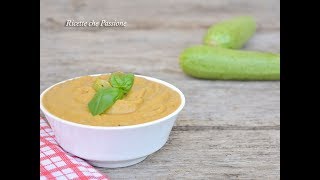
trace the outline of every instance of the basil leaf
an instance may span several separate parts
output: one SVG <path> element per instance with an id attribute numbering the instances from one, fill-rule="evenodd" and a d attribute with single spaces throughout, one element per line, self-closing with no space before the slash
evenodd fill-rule
<path id="1" fill-rule="evenodd" d="M 109 83 L 110 83 L 112 87 L 122 89 L 124 92 L 124 94 L 128 93 L 132 87 L 134 82 L 134 74 L 130 73 L 124 74 L 126 73 L 118 72 L 114 72 L 116 73 L 112 73 L 109 79 Z"/>
<path id="2" fill-rule="evenodd" d="M 108 89 L 101 88 L 95 95 L 92 99 L 88 104 L 89 111 L 90 111 L 93 116 L 97 115 L 102 113 L 109 108 L 115 103 L 115 101 L 122 98 L 124 93 L 119 89 L 115 88 L 106 88 Z"/>
<path id="3" fill-rule="evenodd" d="M 97 79 L 93 85 L 93 88 L 97 91 L 98 91 L 102 88 L 107 89 L 105 88 L 110 88 L 111 86 L 108 81 L 109 80 Z"/>
<path id="4" fill-rule="evenodd" d="M 131 73 L 126 74 L 121 72 L 115 72 L 117 73 L 112 73 L 109 79 L 109 81 L 105 80 L 99 79 L 93 84 L 93 88 L 97 91 L 95 95 L 88 104 L 89 111 L 90 111 L 93 116 L 100 114 L 104 112 L 109 108 L 118 100 L 123 98 L 125 94 L 129 92 L 133 85 L 134 81 L 134 75 Z"/>

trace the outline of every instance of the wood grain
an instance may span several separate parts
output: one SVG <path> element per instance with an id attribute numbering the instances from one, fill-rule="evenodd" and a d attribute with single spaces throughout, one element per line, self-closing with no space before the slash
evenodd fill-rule
<path id="1" fill-rule="evenodd" d="M 279 179 L 280 167 L 280 139 L 279 135 L 280 125 L 280 81 L 255 82 L 257 81 L 212 81 L 195 79 L 187 76 L 180 69 L 178 63 L 179 53 L 186 47 L 201 43 L 204 33 L 210 25 L 223 19 L 239 15 L 249 14 L 256 18 L 258 26 L 257 32 L 247 44 L 244 49 L 274 52 L 280 52 L 280 6 L 278 0 L 266 0 L 262 1 L 248 0 L 217 0 L 213 1 L 203 0 L 196 1 L 190 0 L 172 0 L 152 1 L 142 0 L 134 1 L 96 0 L 86 1 L 82 0 L 58 1 L 43 0 L 39 2 L 41 7 L 40 30 L 40 92 L 54 83 L 70 78 L 83 75 L 109 72 L 119 70 L 155 77 L 170 82 L 179 88 L 186 95 L 186 105 L 180 115 L 170 136 L 170 140 L 161 150 L 150 156 L 141 163 L 127 168 L 111 169 L 98 169 L 114 179 Z M 73 28 L 63 27 L 66 19 L 83 20 L 121 20 L 129 22 L 126 28 Z"/>
<path id="2" fill-rule="evenodd" d="M 278 131 L 270 130 L 250 130 L 246 131 L 240 130 L 211 130 L 195 131 L 192 130 L 188 131 L 172 131 L 170 138 L 166 145 L 159 151 L 151 155 L 144 161 L 136 165 L 130 167 L 114 169 L 107 169 L 99 168 L 99 170 L 108 174 L 113 179 L 124 179 L 128 178 L 133 179 L 278 179 L 279 175 L 279 135 Z"/>

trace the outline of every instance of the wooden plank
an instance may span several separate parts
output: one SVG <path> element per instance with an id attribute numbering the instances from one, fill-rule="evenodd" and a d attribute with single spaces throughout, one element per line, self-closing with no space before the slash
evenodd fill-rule
<path id="1" fill-rule="evenodd" d="M 97 169 L 109 175 L 113 179 L 279 179 L 279 153 L 280 135 L 278 130 L 211 130 L 199 130 L 195 131 L 172 131 L 170 138 L 166 145 L 159 151 L 151 155 L 141 163 L 126 168 L 110 169 L 99 168 Z"/>
<path id="2" fill-rule="evenodd" d="M 41 17 L 40 19 L 41 27 L 52 30 L 64 30 L 63 25 L 67 19 L 82 20 L 99 20 L 103 19 L 112 20 L 120 20 L 128 22 L 128 29 L 171 29 L 175 28 L 182 29 L 192 29 L 206 28 L 211 24 L 226 18 L 232 17 L 238 15 L 252 15 L 257 18 L 259 29 L 272 29 L 280 27 L 280 0 L 267 0 L 263 1 L 249 0 L 217 0 L 213 1 L 201 0 L 193 1 L 195 0 L 168 0 L 156 1 L 140 0 L 125 2 L 110 0 L 96 0 L 86 1 L 82 0 L 62 1 L 41 0 L 40 3 L 40 11 Z M 101 32 L 101 28 L 96 30 Z"/>

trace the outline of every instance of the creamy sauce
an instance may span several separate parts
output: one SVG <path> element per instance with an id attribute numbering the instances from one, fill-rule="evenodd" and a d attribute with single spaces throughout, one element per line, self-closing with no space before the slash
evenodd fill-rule
<path id="1" fill-rule="evenodd" d="M 65 120 L 86 125 L 99 126 L 123 126 L 139 124 L 152 121 L 167 116 L 176 110 L 181 103 L 181 99 L 178 93 L 170 88 L 161 84 L 151 81 L 141 77 L 136 77 L 132 88 L 128 94 L 122 99 L 117 101 L 114 105 L 101 115 L 92 116 L 88 109 L 87 105 L 94 95 L 96 91 L 91 87 L 97 78 L 104 79 L 108 79 L 109 75 L 104 75 L 97 77 L 89 76 L 85 76 L 59 84 L 50 89 L 43 97 L 43 105 L 52 114 Z"/>

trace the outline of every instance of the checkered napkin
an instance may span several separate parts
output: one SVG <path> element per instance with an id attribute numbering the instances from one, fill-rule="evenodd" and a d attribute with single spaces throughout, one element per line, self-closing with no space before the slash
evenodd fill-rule
<path id="1" fill-rule="evenodd" d="M 109 180 L 109 178 L 105 176 L 100 173 L 90 165 L 81 159 L 75 156 L 69 154 L 64 151 L 57 143 L 54 138 L 55 138 L 52 130 L 45 120 L 40 117 L 40 179 L 50 179 L 67 180 L 71 179 L 92 180 Z"/>

